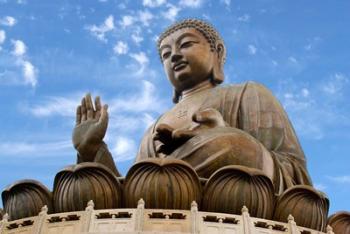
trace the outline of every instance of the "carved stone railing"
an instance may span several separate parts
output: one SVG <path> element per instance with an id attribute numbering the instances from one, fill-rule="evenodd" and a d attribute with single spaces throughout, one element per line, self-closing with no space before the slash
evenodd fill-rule
<path id="1" fill-rule="evenodd" d="M 289 215 L 288 223 L 279 222 L 251 217 L 247 208 L 243 206 L 241 215 L 235 215 L 229 214 L 198 211 L 197 204 L 193 202 L 190 210 L 145 209 L 143 200 L 141 198 L 136 209 L 116 209 L 94 210 L 94 205 L 91 200 L 84 211 L 71 212 L 51 214 L 47 214 L 47 207 L 44 206 L 38 216 L 21 219 L 8 222 L 8 216 L 4 215 L 3 219 L 0 223 L 0 234 L 61 234 L 92 233 L 96 234 L 109 233 L 163 233 L 222 234 L 232 233 L 237 234 L 321 234 L 321 232 L 298 226 L 295 222 L 293 217 Z M 331 228 L 327 226 L 327 234 L 334 234 Z"/>

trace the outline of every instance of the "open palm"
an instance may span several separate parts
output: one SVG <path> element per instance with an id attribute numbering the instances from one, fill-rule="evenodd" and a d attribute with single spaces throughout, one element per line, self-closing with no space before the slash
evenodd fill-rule
<path id="1" fill-rule="evenodd" d="M 76 123 L 75 127 L 73 131 L 73 135 L 72 139 L 74 146 L 79 153 L 84 159 L 84 161 L 92 161 L 103 141 L 107 129 L 108 123 L 108 118 L 107 105 L 101 106 L 101 102 L 98 96 L 95 99 L 95 108 L 93 105 L 91 95 L 87 94 L 82 100 L 81 105 L 77 106 L 76 119 Z"/>

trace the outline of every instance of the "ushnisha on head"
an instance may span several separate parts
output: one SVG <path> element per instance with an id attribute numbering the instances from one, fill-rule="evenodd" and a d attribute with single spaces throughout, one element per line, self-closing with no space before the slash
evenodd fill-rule
<path id="1" fill-rule="evenodd" d="M 224 78 L 223 70 L 226 54 L 226 49 L 223 40 L 213 26 L 206 22 L 198 19 L 186 19 L 175 23 L 166 29 L 159 37 L 158 44 L 159 54 L 168 78 L 174 86 L 174 98 L 173 100 L 176 104 L 182 96 L 182 92 L 208 79 L 214 86 L 223 82 Z"/>

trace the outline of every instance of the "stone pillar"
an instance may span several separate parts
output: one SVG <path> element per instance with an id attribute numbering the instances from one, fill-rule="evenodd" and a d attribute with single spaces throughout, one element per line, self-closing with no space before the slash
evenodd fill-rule
<path id="1" fill-rule="evenodd" d="M 93 214 L 94 216 L 94 207 L 95 205 L 93 201 L 94 200 L 90 200 L 87 204 L 87 206 L 83 215 L 81 222 L 82 222 L 81 231 L 82 232 L 89 232 L 92 221 L 94 219 Z"/>
<path id="2" fill-rule="evenodd" d="M 241 211 L 242 213 L 243 226 L 244 234 L 253 234 L 255 233 L 255 229 L 253 224 L 250 218 L 250 216 L 248 208 L 245 206 L 244 205 Z"/>
<path id="3" fill-rule="evenodd" d="M 295 220 L 294 222 L 294 217 L 291 215 L 289 215 L 288 218 L 288 224 L 289 230 L 289 234 L 300 234 L 299 230 L 298 229 Z"/>
<path id="4" fill-rule="evenodd" d="M 39 213 L 38 217 L 35 223 L 34 224 L 32 233 L 34 234 L 38 234 L 42 233 L 42 228 L 44 224 L 46 221 L 48 213 L 48 209 L 47 205 L 44 205 Z"/>
<path id="5" fill-rule="evenodd" d="M 326 232 L 327 230 L 327 234 L 334 234 L 333 229 L 330 225 L 327 225 Z"/>
<path id="6" fill-rule="evenodd" d="M 196 202 L 197 201 L 192 201 L 191 206 L 191 232 L 192 234 L 196 234 L 199 233 L 198 215 L 198 206 Z"/>
<path id="7" fill-rule="evenodd" d="M 0 234 L 4 232 L 5 229 L 8 224 L 8 218 L 9 216 L 6 212 L 3 216 L 3 218 L 0 222 Z"/>
<path id="8" fill-rule="evenodd" d="M 135 231 L 137 232 L 141 232 L 143 229 L 144 217 L 144 213 L 145 203 L 143 199 L 139 199 L 137 207 L 135 223 Z"/>

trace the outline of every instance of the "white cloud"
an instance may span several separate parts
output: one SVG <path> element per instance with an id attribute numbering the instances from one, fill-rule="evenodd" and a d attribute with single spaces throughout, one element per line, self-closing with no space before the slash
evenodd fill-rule
<path id="1" fill-rule="evenodd" d="M 315 189 L 322 191 L 325 191 L 327 188 L 327 186 L 321 183 L 316 183 L 313 185 Z"/>
<path id="2" fill-rule="evenodd" d="M 17 21 L 14 17 L 10 16 L 6 16 L 0 19 L 0 24 L 6 26 L 12 27 L 13 26 L 17 23 Z"/>
<path id="3" fill-rule="evenodd" d="M 253 45 L 248 45 L 248 51 L 250 55 L 255 55 L 257 51 L 257 48 Z"/>
<path id="4" fill-rule="evenodd" d="M 142 74 L 144 70 L 145 69 L 147 64 L 149 63 L 149 59 L 145 53 L 144 52 L 140 52 L 138 53 L 134 53 L 130 54 L 130 58 L 131 56 L 134 60 L 138 61 L 137 62 L 140 66 L 139 70 L 138 70 L 137 74 Z"/>
<path id="5" fill-rule="evenodd" d="M 231 2 L 231 0 L 220 0 L 220 2 L 225 4 L 226 6 L 230 6 Z"/>
<path id="6" fill-rule="evenodd" d="M 166 0 L 143 0 L 143 6 L 148 7 L 155 8 L 153 7 L 158 7 L 166 3 Z"/>
<path id="7" fill-rule="evenodd" d="M 175 20 L 177 16 L 180 11 L 180 8 L 177 7 L 171 4 L 168 4 L 167 7 L 168 7 L 167 11 L 163 12 L 162 13 L 163 17 L 171 21 L 174 21 Z"/>
<path id="8" fill-rule="evenodd" d="M 126 16 L 123 16 L 121 21 L 120 23 L 123 28 L 125 28 L 132 25 L 135 21 L 135 18 L 133 16 L 129 15 L 124 15 Z"/>
<path id="9" fill-rule="evenodd" d="M 33 87 L 35 87 L 37 83 L 37 75 L 38 71 L 37 70 L 31 63 L 32 62 L 27 61 L 23 61 L 22 67 L 23 69 L 23 75 L 25 80 L 25 84 L 29 84 Z"/>
<path id="10" fill-rule="evenodd" d="M 291 56 L 288 58 L 289 62 L 296 64 L 298 63 L 297 59 L 295 57 Z"/>
<path id="11" fill-rule="evenodd" d="M 183 7 L 197 8 L 201 6 L 203 2 L 203 0 L 180 0 L 179 5 Z"/>
<path id="12" fill-rule="evenodd" d="M 243 22 L 249 22 L 251 17 L 250 16 L 249 14 L 245 14 L 242 16 L 238 17 L 238 21 Z"/>
<path id="13" fill-rule="evenodd" d="M 111 31 L 115 28 L 114 23 L 114 17 L 111 15 L 109 15 L 101 25 L 97 26 L 96 25 L 88 26 L 87 28 L 93 36 L 94 36 L 98 39 L 104 42 L 107 42 L 107 39 L 105 38 L 105 34 L 110 31 Z"/>
<path id="14" fill-rule="evenodd" d="M 42 100 L 39 104 L 35 104 L 31 106 L 22 105 L 24 106 L 24 111 L 33 115 L 37 117 L 46 117 L 55 115 L 60 116 L 71 117 L 75 117 L 75 113 L 76 107 L 80 104 L 79 102 L 83 96 L 83 93 L 78 93 L 80 94 L 76 94 L 69 97 L 55 97 L 57 96 L 45 98 L 47 99 L 43 101 Z"/>
<path id="15" fill-rule="evenodd" d="M 4 30 L 0 30 L 0 44 L 4 43 L 4 42 L 6 38 L 6 34 Z"/>
<path id="16" fill-rule="evenodd" d="M 12 40 L 12 43 L 14 47 L 12 52 L 15 56 L 19 57 L 23 56 L 26 52 L 26 46 L 24 42 L 20 40 Z"/>
<path id="17" fill-rule="evenodd" d="M 329 179 L 335 182 L 343 184 L 350 184 L 350 175 L 345 175 L 343 176 L 328 176 Z"/>
<path id="18" fill-rule="evenodd" d="M 116 139 L 115 145 L 111 148 L 111 152 L 116 161 L 120 161 L 118 162 L 129 160 L 135 158 L 136 154 L 137 148 L 135 141 L 131 138 L 130 138 L 123 136 L 117 136 Z"/>
<path id="19" fill-rule="evenodd" d="M 349 83 L 349 80 L 344 74 L 340 73 L 334 73 L 322 86 L 322 91 L 329 95 L 333 95 L 337 94 L 340 95 L 345 85 Z"/>
<path id="20" fill-rule="evenodd" d="M 128 51 L 128 44 L 124 42 L 120 41 L 118 41 L 116 45 L 115 45 L 113 49 L 115 53 L 119 55 L 124 54 L 126 54 Z"/>
<path id="21" fill-rule="evenodd" d="M 142 38 L 138 32 L 136 32 L 132 34 L 131 37 L 134 42 L 138 45 L 144 40 L 143 37 Z"/>
<path id="22" fill-rule="evenodd" d="M 150 25 L 150 21 L 154 18 L 153 14 L 146 10 L 147 11 L 140 11 L 139 14 L 139 20 L 142 22 L 144 26 L 148 26 Z"/>
<path id="23" fill-rule="evenodd" d="M 66 153 L 70 152 L 73 148 L 72 144 L 70 140 L 66 141 L 60 141 L 43 143 L 21 142 L 0 142 L 0 150 L 3 155 L 14 157 L 46 157 L 52 155 L 62 156 L 62 152 L 66 152 Z"/>
<path id="24" fill-rule="evenodd" d="M 151 82 L 143 80 L 142 83 L 142 91 L 134 95 L 128 96 L 121 98 L 115 99 L 110 102 L 110 111 L 116 114 L 116 115 L 124 112 L 139 113 L 147 111 L 148 112 L 153 112 L 162 113 L 165 108 L 164 104 L 156 95 L 156 88 Z"/>

